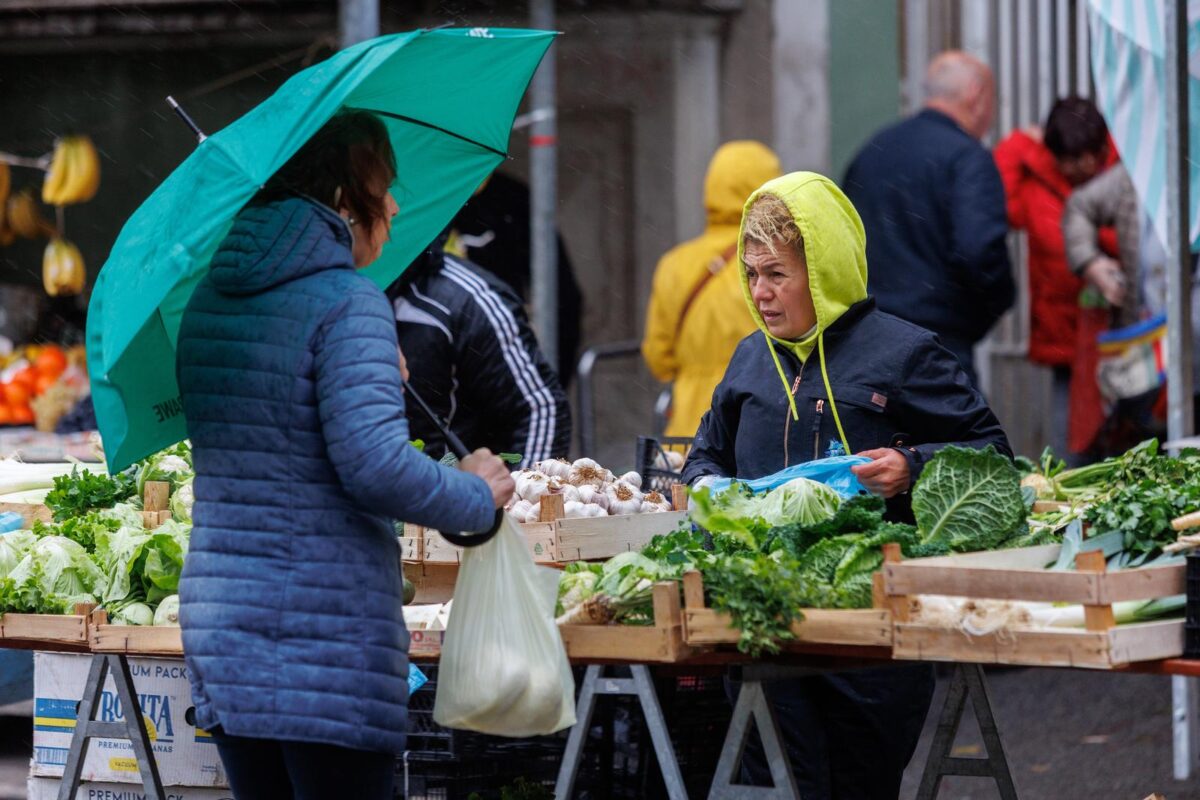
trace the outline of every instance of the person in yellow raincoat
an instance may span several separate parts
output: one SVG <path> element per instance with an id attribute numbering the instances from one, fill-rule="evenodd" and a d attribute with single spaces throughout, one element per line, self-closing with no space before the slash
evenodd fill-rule
<path id="1" fill-rule="evenodd" d="M 773 151 L 757 141 L 731 141 L 721 146 L 712 157 L 705 179 L 706 230 L 698 237 L 676 246 L 661 258 L 655 272 L 641 352 L 652 374 L 660 381 L 674 382 L 671 414 L 664 434 L 670 436 L 693 437 L 739 341 L 757 328 L 743 298 L 737 259 L 738 234 L 744 202 L 757 187 L 781 174 L 781 163 Z"/>

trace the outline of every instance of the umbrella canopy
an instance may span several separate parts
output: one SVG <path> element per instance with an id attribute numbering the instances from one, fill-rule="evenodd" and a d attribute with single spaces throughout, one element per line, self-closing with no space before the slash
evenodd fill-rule
<path id="1" fill-rule="evenodd" d="M 98 277 L 89 306 L 86 340 L 93 400 L 110 470 L 118 470 L 187 436 L 175 373 L 175 345 L 183 310 L 237 213 L 259 189 L 335 112 L 347 106 L 376 112 L 389 130 L 399 172 L 392 191 L 401 209 L 380 259 L 363 272 L 383 287 L 394 281 L 411 261 L 441 231 L 484 178 L 504 159 L 516 109 L 554 34 L 550 32 L 477 28 L 424 30 L 376 38 L 347 49 L 293 76 L 266 101 L 226 128 L 204 140 L 127 221 Z"/>
<path id="2" fill-rule="evenodd" d="M 1148 212 L 1160 242 L 1167 243 L 1166 103 L 1165 38 L 1163 27 L 1165 12 L 1162 0 L 1131 2 L 1124 0 L 1089 0 L 1090 14 L 1091 57 L 1097 104 L 1104 116 L 1142 204 Z M 1189 77 L 1188 106 L 1190 110 L 1189 152 L 1193 154 L 1189 169 L 1191 219 L 1187 229 L 1193 250 L 1200 246 L 1200 163 L 1194 155 L 1200 152 L 1200 37 L 1200 3 L 1192 0 L 1188 3 Z"/>

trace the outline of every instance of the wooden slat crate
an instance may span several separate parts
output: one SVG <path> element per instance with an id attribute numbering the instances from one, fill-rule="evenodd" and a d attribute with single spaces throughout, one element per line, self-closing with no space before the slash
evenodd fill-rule
<path id="1" fill-rule="evenodd" d="M 864 609 L 802 609 L 803 619 L 793 623 L 791 630 L 796 638 L 783 644 L 783 650 L 802 651 L 812 645 L 837 645 L 871 647 L 892 647 L 892 614 L 888 608 Z M 740 637 L 740 631 L 733 626 L 729 615 L 707 607 L 705 603 L 702 577 L 699 572 L 689 572 L 684 575 L 684 640 L 690 646 L 736 645 Z"/>
<path id="2" fill-rule="evenodd" d="M 46 506 L 42 504 L 10 503 L 0 503 L 0 512 L 15 512 L 21 514 L 25 521 L 25 528 L 31 528 L 34 522 L 38 521 L 49 524 L 54 520 L 51 510 Z"/>
<path id="3" fill-rule="evenodd" d="M 684 510 L 655 513 L 589 518 L 563 518 L 562 496 L 552 496 L 550 502 L 543 502 L 542 521 L 522 524 L 534 560 L 539 563 L 554 564 L 583 560 L 603 560 L 630 550 L 640 550 L 655 536 L 671 533 L 687 518 Z M 450 544 L 434 530 L 406 524 L 401 539 L 402 557 L 406 562 L 456 564 L 461 560 L 462 548 Z M 686 494 L 676 493 L 675 507 L 682 509 L 686 503 Z"/>
<path id="4" fill-rule="evenodd" d="M 63 645 L 78 645 L 81 650 L 87 647 L 89 640 L 90 625 L 89 616 L 94 606 L 81 604 L 75 608 L 75 614 L 69 615 L 39 614 L 20 614 L 14 613 L 0 614 L 0 645 L 4 642 L 45 642 Z"/>
<path id="5" fill-rule="evenodd" d="M 617 625 L 560 625 L 559 629 L 569 656 L 573 661 L 590 662 L 668 663 L 683 660 L 694 653 L 694 649 L 685 644 L 683 636 L 683 624 L 678 584 L 671 582 L 660 582 L 653 586 L 654 626 Z"/>
<path id="6" fill-rule="evenodd" d="M 93 652 L 151 656 L 181 656 L 183 652 L 181 628 L 177 626 L 161 626 L 117 625 L 109 624 L 106 611 L 98 609 L 91 614 L 90 637 L 90 645 Z"/>
<path id="7" fill-rule="evenodd" d="M 1185 590 L 1185 568 L 1183 564 L 1106 572 L 1103 555 L 1098 552 L 1079 554 L 1076 571 L 1050 571 L 1043 568 L 1058 557 L 1060 545 L 1036 547 L 886 563 L 883 569 L 884 588 L 894 610 L 894 658 L 1042 666 L 1113 668 L 1133 662 L 1181 656 L 1184 643 L 1184 621 L 1180 619 L 1115 625 L 1111 603 L 1183 594 Z M 1084 606 L 1086 628 L 1016 628 L 980 636 L 908 618 L 908 595 L 940 595 L 979 599 L 1080 604 Z"/>
<path id="8" fill-rule="evenodd" d="M 694 653 L 695 649 L 684 644 L 682 633 L 682 619 L 678 584 L 663 581 L 653 587 L 654 625 L 648 626 L 610 624 L 606 625 L 560 625 L 559 630 L 569 657 L 575 662 L 591 662 L 668 663 L 682 660 Z M 440 658 L 445 630 L 411 630 L 409 655 L 414 658 Z"/>
<path id="9" fill-rule="evenodd" d="M 416 595 L 413 603 L 422 605 L 446 602 L 452 598 L 459 567 L 456 563 L 426 563 L 404 563 L 403 568 L 403 575 L 414 583 L 416 588 Z"/>

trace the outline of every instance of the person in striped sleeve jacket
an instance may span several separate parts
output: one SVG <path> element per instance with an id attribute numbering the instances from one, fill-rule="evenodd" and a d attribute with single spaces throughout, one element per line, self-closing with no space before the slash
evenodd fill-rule
<path id="1" fill-rule="evenodd" d="M 551 457 L 566 457 L 571 442 L 571 422 L 568 401 L 555 370 L 543 356 L 517 293 L 499 278 L 475 264 L 444 252 L 444 234 L 420 254 L 387 293 L 396 316 L 398 340 L 410 373 L 409 383 L 470 448 L 486 447 L 495 453 L 520 453 L 523 466 Z M 411 435 L 424 441 L 427 454 L 440 459 L 446 451 L 444 439 L 416 409 L 409 408 L 408 419 Z"/>

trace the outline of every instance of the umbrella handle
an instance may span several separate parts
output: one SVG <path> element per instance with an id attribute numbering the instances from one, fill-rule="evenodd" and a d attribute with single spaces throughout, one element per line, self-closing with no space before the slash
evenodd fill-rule
<path id="1" fill-rule="evenodd" d="M 471 453 L 464 444 L 445 424 L 425 401 L 412 387 L 410 383 L 402 378 L 402 383 L 406 396 L 414 401 L 417 406 L 444 438 L 448 448 L 461 462 Z M 503 508 L 496 510 L 491 527 L 484 531 L 472 533 L 456 533 L 438 530 L 439 534 L 450 543 L 462 547 L 471 547 L 483 544 L 495 536 L 503 522 L 505 513 Z"/>

